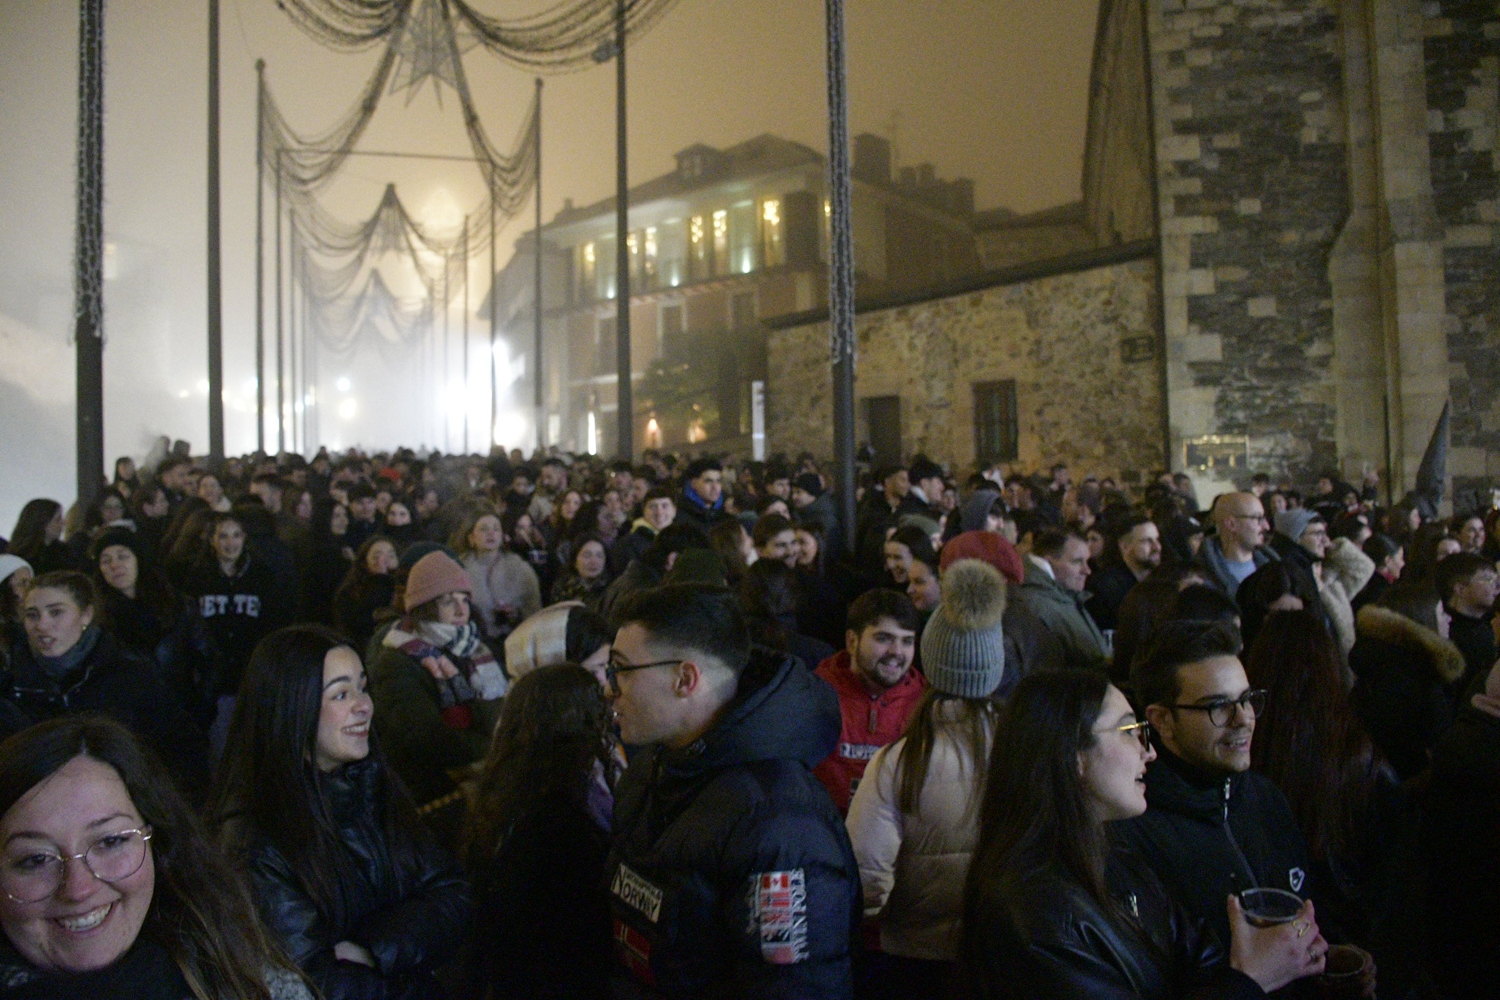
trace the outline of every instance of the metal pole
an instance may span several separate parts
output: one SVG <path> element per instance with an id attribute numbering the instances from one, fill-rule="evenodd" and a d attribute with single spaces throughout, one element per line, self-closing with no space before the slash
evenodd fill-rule
<path id="1" fill-rule="evenodd" d="M 283 150 L 278 147 L 276 157 L 276 172 L 275 205 L 276 214 L 275 229 L 276 248 L 275 252 L 276 354 L 277 373 L 276 394 L 277 453 L 285 452 L 285 446 L 284 349 L 283 265 L 282 202 Z"/>
<path id="2" fill-rule="evenodd" d="M 491 186 L 490 197 L 489 264 L 490 279 L 489 344 L 488 364 L 490 379 L 491 401 L 488 437 L 485 450 L 487 454 L 492 451 L 495 443 L 495 431 L 498 420 L 498 389 L 496 351 L 498 331 L 498 298 L 499 290 L 496 252 L 497 236 L 497 213 L 494 190 Z"/>
<path id="3" fill-rule="evenodd" d="M 79 504 L 91 504 L 102 488 L 104 471 L 102 351 L 103 273 L 103 108 L 104 0 L 81 0 L 80 7 L 75 252 L 76 443 L 76 485 Z"/>
<path id="4" fill-rule="evenodd" d="M 214 467 L 224 459 L 224 436 L 220 213 L 219 75 L 219 0 L 209 0 L 208 107 L 208 157 L 207 254 L 208 280 L 207 297 L 208 311 L 207 324 L 209 454 Z"/>
<path id="5" fill-rule="evenodd" d="M 451 390 L 450 366 L 451 354 L 450 340 L 451 312 L 450 308 L 451 298 L 450 280 L 451 270 L 451 258 L 445 256 L 445 265 L 443 281 L 443 328 L 441 376 L 442 380 L 440 398 L 445 401 L 441 413 L 443 445 L 444 451 L 451 451 L 451 419 L 446 403 L 448 394 Z"/>
<path id="6" fill-rule="evenodd" d="M 617 109 L 617 234 L 616 293 L 617 315 L 616 322 L 617 344 L 617 456 L 628 460 L 633 457 L 633 389 L 632 380 L 630 305 L 630 259 L 628 243 L 628 192 L 626 88 L 626 0 L 616 0 Z"/>
<path id="7" fill-rule="evenodd" d="M 849 162 L 843 0 L 826 0 L 827 36 L 827 74 L 829 117 L 829 189 L 831 209 L 831 237 L 829 274 L 831 371 L 833 386 L 833 416 L 838 500 L 845 551 L 853 553 L 855 522 L 855 465 L 854 416 L 855 316 L 850 167 Z"/>
<path id="8" fill-rule="evenodd" d="M 298 383 L 298 290 L 300 283 L 300 242 L 295 226 L 290 233 L 288 316 L 288 372 L 290 391 L 289 436 L 292 453 L 300 453 L 299 438 L 300 423 L 297 407 L 300 398 Z"/>
<path id="9" fill-rule="evenodd" d="M 537 452 L 541 452 L 545 445 L 544 421 L 545 417 L 543 373 L 543 269 L 542 222 L 542 188 L 541 173 L 542 161 L 541 126 L 542 78 L 535 79 L 536 93 L 535 173 L 534 184 L 535 215 L 534 302 L 534 353 L 533 360 L 535 439 Z"/>
<path id="10" fill-rule="evenodd" d="M 465 216 L 462 233 L 463 284 L 463 313 L 462 336 L 463 362 L 462 366 L 463 382 L 463 391 L 462 396 L 464 408 L 463 431 L 464 455 L 471 454 L 469 427 L 470 380 L 469 375 L 470 360 L 469 315 L 469 266 L 468 253 L 469 219 Z"/>
<path id="11" fill-rule="evenodd" d="M 256 452 L 265 453 L 265 386 L 264 299 L 264 226 L 263 222 L 264 182 L 264 136 L 265 60 L 257 60 L 255 65 L 258 79 L 257 102 L 256 155 L 256 189 L 255 270 L 256 276 L 255 309 L 256 421 Z"/>

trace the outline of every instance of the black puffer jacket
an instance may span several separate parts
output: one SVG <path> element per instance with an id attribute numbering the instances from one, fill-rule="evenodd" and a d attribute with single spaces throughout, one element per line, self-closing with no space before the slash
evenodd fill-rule
<path id="1" fill-rule="evenodd" d="M 1170 894 L 1213 930 L 1219 941 L 1229 941 L 1226 897 L 1254 886 L 1287 890 L 1318 902 L 1305 839 L 1282 792 L 1268 778 L 1254 772 L 1215 777 L 1200 772 L 1163 748 L 1146 773 L 1148 811 L 1139 817 L 1110 824 L 1115 843 L 1133 849 L 1161 879 Z"/>
<path id="2" fill-rule="evenodd" d="M 1363 607 L 1355 618 L 1357 640 L 1348 659 L 1356 680 L 1350 699 L 1376 746 L 1404 782 L 1427 768 L 1432 748 L 1453 720 L 1454 710 L 1451 689 L 1464 675 L 1465 661 L 1457 647 L 1434 631 L 1394 611 L 1375 605 Z"/>
<path id="3" fill-rule="evenodd" d="M 1106 879 L 1121 915 L 1107 914 L 1081 886 L 1056 869 L 1040 866 L 1025 876 L 1011 893 L 996 889 L 970 900 L 965 912 L 961 959 L 969 996 L 979 1000 L 1044 1000 L 1066 997 L 1086 997 L 1098 1000 L 1244 1000 L 1265 996 L 1257 982 L 1227 966 L 1226 953 L 1204 922 L 1189 915 L 1137 854 L 1116 848 L 1107 861 Z M 1120 925 L 1122 918 L 1136 920 L 1135 928 Z"/>
<path id="4" fill-rule="evenodd" d="M 852 994 L 851 947 L 861 916 L 860 875 L 841 816 L 810 769 L 833 751 L 840 731 L 840 711 L 834 691 L 796 661 L 757 651 L 741 677 L 738 696 L 707 734 L 682 750 L 653 746 L 636 755 L 617 789 L 609 873 L 616 951 L 645 996 L 712 1000 L 716 998 L 849 998 Z"/>
<path id="5" fill-rule="evenodd" d="M 183 598 L 170 619 L 153 611 L 143 600 L 127 598 L 113 588 L 103 587 L 103 609 L 109 631 L 121 644 L 132 652 L 155 663 L 162 681 L 178 698 L 183 707 L 203 726 L 211 725 L 214 717 L 214 695 L 219 687 L 219 676 L 223 669 L 219 655 L 195 603 Z"/>
<path id="6" fill-rule="evenodd" d="M 319 912 L 279 850 L 263 838 L 252 837 L 247 864 L 258 907 L 267 927 L 327 1000 L 439 1000 L 446 995 L 433 976 L 435 969 L 455 959 L 468 931 L 472 911 L 469 886 L 456 859 L 430 838 L 404 851 L 393 851 L 383 832 L 379 762 L 368 760 L 348 765 L 327 779 L 325 786 L 331 815 L 351 859 L 355 881 L 342 887 L 344 912 L 330 916 Z M 334 958 L 334 945 L 346 940 L 366 948 L 375 959 L 375 968 Z"/>
<path id="7" fill-rule="evenodd" d="M 0 695 L 12 701 L 31 723 L 83 712 L 100 712 L 127 726 L 151 748 L 168 767 L 181 790 L 193 801 L 199 801 L 207 786 L 208 752 L 206 735 L 160 680 L 154 665 L 124 648 L 109 634 L 93 626 L 78 641 L 94 643 L 81 662 L 65 676 L 54 679 L 38 662 L 25 641 L 12 646 L 9 669 L 0 674 Z"/>

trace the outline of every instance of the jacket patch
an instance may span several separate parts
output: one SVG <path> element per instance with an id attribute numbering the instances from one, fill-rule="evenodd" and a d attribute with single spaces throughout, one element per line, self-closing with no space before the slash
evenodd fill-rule
<path id="1" fill-rule="evenodd" d="M 655 985 L 655 978 L 650 963 L 651 949 L 649 940 L 622 920 L 615 918 L 613 922 L 615 948 L 618 957 L 627 970 L 638 980 L 648 985 Z"/>
<path id="2" fill-rule="evenodd" d="M 611 893 L 625 904 L 641 913 L 652 923 L 656 923 L 660 915 L 663 898 L 663 890 L 622 863 L 617 869 L 611 884 Z"/>
<path id="3" fill-rule="evenodd" d="M 1288 878 L 1291 889 L 1295 892 L 1300 892 L 1304 883 L 1305 877 L 1305 872 L 1299 867 L 1294 867 L 1289 870 Z"/>
<path id="4" fill-rule="evenodd" d="M 200 596 L 201 615 L 205 618 L 232 614 L 259 618 L 261 601 L 259 596 L 252 594 L 209 594 Z"/>
<path id="5" fill-rule="evenodd" d="M 842 742 L 838 745 L 837 752 L 838 756 L 843 759 L 868 762 L 882 749 L 882 745 L 870 744 L 859 744 Z"/>
<path id="6" fill-rule="evenodd" d="M 804 869 L 759 873 L 752 875 L 750 885 L 751 934 L 757 934 L 763 959 L 772 964 L 787 965 L 806 960 L 809 956 L 807 936 L 807 906 Z"/>

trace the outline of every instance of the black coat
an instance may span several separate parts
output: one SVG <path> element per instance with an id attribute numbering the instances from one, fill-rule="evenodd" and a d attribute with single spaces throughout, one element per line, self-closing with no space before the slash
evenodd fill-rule
<path id="1" fill-rule="evenodd" d="M 380 763 L 370 760 L 347 765 L 324 782 L 330 814 L 352 866 L 352 884 L 342 885 L 342 913 L 320 913 L 280 851 L 263 837 L 249 836 L 248 871 L 257 905 L 266 927 L 327 1000 L 439 1000 L 445 995 L 433 975 L 434 970 L 456 959 L 470 927 L 472 911 L 468 884 L 455 858 L 428 836 L 402 850 L 393 849 L 383 831 Z M 334 958 L 334 945 L 347 940 L 366 948 L 375 960 L 375 968 Z"/>
<path id="2" fill-rule="evenodd" d="M 1123 562 L 1115 560 L 1088 580 L 1091 596 L 1085 607 L 1101 630 L 1111 630 L 1117 627 L 1118 610 L 1125 597 L 1138 581 L 1133 572 Z"/>
<path id="3" fill-rule="evenodd" d="M 707 734 L 683 749 L 650 746 L 636 755 L 617 789 L 609 873 L 616 953 L 649 996 L 699 1000 L 777 998 L 847 1000 L 852 994 L 851 951 L 861 916 L 860 876 L 843 820 L 811 768 L 833 752 L 842 721 L 834 690 L 792 659 L 776 659 L 758 651 L 740 678 L 739 693 Z"/>
<path id="4" fill-rule="evenodd" d="M 168 768 L 182 791 L 196 802 L 207 788 L 208 752 L 206 735 L 162 682 L 154 664 L 122 647 L 109 633 L 100 631 L 94 646 L 80 664 L 60 680 L 45 672 L 24 641 L 12 647 L 9 668 L 0 675 L 0 694 L 14 703 L 31 723 L 83 712 L 100 712 L 127 726 L 151 748 Z"/>
<path id="5" fill-rule="evenodd" d="M 495 856 L 472 871 L 477 910 L 472 952 L 472 979 L 491 1000 L 601 1000 L 607 993 L 611 949 L 608 898 L 605 891 L 605 868 L 609 835 L 578 805 L 560 797 L 541 802 L 517 822 Z"/>
<path id="6" fill-rule="evenodd" d="M 212 723 L 215 713 L 214 696 L 220 688 L 221 660 L 196 603 L 182 598 L 171 617 L 160 615 L 139 598 L 130 599 L 109 587 L 103 587 L 102 603 L 108 630 L 128 650 L 155 663 L 162 681 L 178 698 L 184 709 L 206 728 Z"/>
<path id="7" fill-rule="evenodd" d="M 1456 697 L 1468 689 L 1470 682 L 1480 674 L 1487 675 L 1500 653 L 1497 649 L 1492 623 L 1493 613 L 1478 618 L 1451 611 L 1450 641 L 1457 647 L 1464 657 L 1466 668 L 1464 677 L 1451 687 L 1451 691 Z"/>
<path id="8" fill-rule="evenodd" d="M 1466 665 L 1459 649 L 1430 629 L 1386 608 L 1370 604 L 1356 614 L 1356 642 L 1349 655 L 1350 667 L 1356 678 L 1351 701 L 1376 746 L 1404 782 L 1427 768 L 1432 748 L 1454 719 L 1451 687 L 1462 678 Z"/>
<path id="9" fill-rule="evenodd" d="M 361 650 L 367 646 L 377 626 L 376 614 L 391 608 L 395 582 L 391 575 L 365 575 L 357 583 L 340 587 L 333 601 L 333 620 L 335 627 L 354 640 L 354 649 Z"/>
<path id="10" fill-rule="evenodd" d="M 113 963 L 101 969 L 88 972 L 44 973 L 25 960 L 8 940 L 0 940 L 0 998 L 19 1000 L 96 1000 L 103 997 L 112 1000 L 193 1000 L 194 995 L 181 970 L 165 948 L 149 941 L 143 933 L 134 946 Z"/>
<path id="11" fill-rule="evenodd" d="M 1148 767 L 1146 779 L 1148 811 L 1139 817 L 1110 824 L 1115 843 L 1133 849 L 1150 865 L 1172 896 L 1184 905 L 1189 913 L 1212 929 L 1219 941 L 1230 941 L 1226 897 L 1255 886 L 1282 889 L 1317 901 L 1318 887 L 1314 885 L 1306 842 L 1283 794 L 1269 779 L 1253 771 L 1228 776 L 1203 774 L 1162 748 L 1156 761 Z"/>
<path id="12" fill-rule="evenodd" d="M 1423 836 L 1430 875 L 1428 901 L 1433 976 L 1452 998 L 1495 996 L 1494 957 L 1500 954 L 1500 879 L 1496 878 L 1496 851 L 1500 846 L 1500 719 L 1469 705 L 1461 709 L 1453 726 L 1440 740 L 1433 755 L 1432 779 L 1427 794 Z"/>
<path id="13" fill-rule="evenodd" d="M 1246 1000 L 1265 996 L 1255 980 L 1227 967 L 1226 953 L 1210 930 L 1175 901 L 1145 862 L 1131 851 L 1112 850 L 1105 877 L 1120 914 L 1108 914 L 1079 884 L 1055 868 L 1039 867 L 1025 875 L 1012 894 L 982 893 L 966 906 L 961 958 L 970 996 L 977 1000 L 1048 1000 L 1076 997 L 1097 1000 Z M 1136 927 L 1121 925 L 1132 917 Z"/>

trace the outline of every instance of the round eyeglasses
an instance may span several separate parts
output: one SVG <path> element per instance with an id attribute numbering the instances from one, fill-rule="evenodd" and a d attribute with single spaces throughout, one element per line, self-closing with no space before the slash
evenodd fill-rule
<path id="1" fill-rule="evenodd" d="M 94 877 L 107 883 L 118 882 L 135 874 L 143 865 L 152 831 L 148 828 L 120 830 L 100 837 L 82 854 L 62 856 L 50 851 L 7 851 L 0 860 L 0 891 L 16 902 L 29 903 L 42 901 L 54 895 L 64 880 L 66 863 L 80 859 Z"/>
<path id="2" fill-rule="evenodd" d="M 1203 712 L 1207 713 L 1211 722 L 1215 727 L 1224 728 L 1230 725 L 1237 707 L 1249 719 L 1253 720 L 1263 714 L 1266 707 L 1268 695 L 1265 690 L 1248 690 L 1237 699 L 1220 698 L 1201 704 L 1180 704 L 1172 706 L 1177 709 Z"/>

